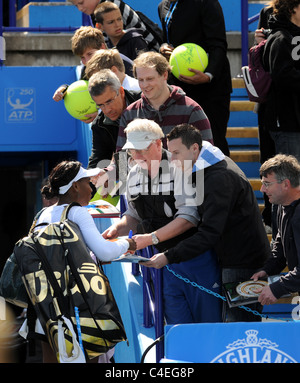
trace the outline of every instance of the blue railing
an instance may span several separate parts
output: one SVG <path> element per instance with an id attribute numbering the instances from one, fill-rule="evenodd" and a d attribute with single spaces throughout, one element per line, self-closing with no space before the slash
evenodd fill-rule
<path id="1" fill-rule="evenodd" d="M 9 0 L 8 15 L 9 13 L 9 27 L 3 26 L 3 0 L 0 0 L 0 36 L 2 36 L 4 32 L 66 32 L 72 32 L 80 26 L 71 27 L 73 26 L 65 27 L 16 27 L 16 22 L 17 0 Z M 249 42 L 248 37 L 249 24 L 253 23 L 259 18 L 259 14 L 256 15 L 249 18 L 248 15 L 248 0 L 241 0 L 241 40 L 242 62 L 242 66 L 247 65 L 247 59 Z M 92 25 L 90 16 L 82 14 L 82 25 Z M 28 0 L 19 0 L 18 3 L 20 9 L 30 1 Z"/>
<path id="2" fill-rule="evenodd" d="M 143 278 L 143 326 L 147 328 L 154 326 L 156 339 L 157 339 L 164 334 L 164 316 L 162 290 L 163 289 L 162 270 L 149 268 L 148 268 L 135 263 L 132 266 L 132 273 L 136 276 L 141 274 Z M 164 355 L 164 343 L 159 341 L 156 345 L 156 361 L 159 362 Z M 151 246 L 136 252 L 141 256 L 149 258 L 155 254 L 155 250 Z M 121 216 L 127 209 L 127 202 L 124 196 L 121 196 L 120 201 L 120 206 Z"/>
<path id="3" fill-rule="evenodd" d="M 253 23 L 254 22 L 259 19 L 259 14 L 255 15 L 250 18 L 248 16 L 249 12 L 248 5 L 248 0 L 241 0 L 241 40 L 242 62 L 242 66 L 246 66 L 248 62 L 248 57 L 249 39 L 248 35 L 249 29 L 249 24 Z"/>
<path id="4" fill-rule="evenodd" d="M 17 27 L 16 24 L 17 0 L 9 0 L 8 15 L 9 22 L 9 26 L 3 26 L 4 15 L 3 14 L 3 0 L 0 0 L 0 36 L 2 36 L 4 32 L 73 32 L 81 26 L 57 27 Z M 92 25 L 90 16 L 86 15 L 82 13 L 82 25 Z M 29 3 L 29 0 L 23 0 L 20 2 L 20 8 Z"/>

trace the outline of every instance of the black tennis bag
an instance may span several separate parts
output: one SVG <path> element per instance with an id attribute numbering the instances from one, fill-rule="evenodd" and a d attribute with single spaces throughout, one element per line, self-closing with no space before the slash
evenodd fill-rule
<path id="1" fill-rule="evenodd" d="M 59 347 L 58 332 L 63 322 L 64 346 L 69 356 L 74 348 L 73 333 L 66 325 L 64 319 L 71 323 L 79 341 L 81 340 L 85 355 L 90 359 L 107 352 L 119 342 L 126 340 L 126 335 L 120 314 L 108 280 L 102 269 L 92 258 L 90 252 L 83 239 L 79 227 L 67 218 L 70 208 L 76 204 L 71 204 L 64 209 L 60 222 L 37 225 L 33 224 L 28 236 L 18 241 L 14 249 L 15 256 L 20 269 L 27 292 L 47 338 L 59 361 L 61 353 Z M 76 322 L 75 308 L 80 312 Z M 33 230 L 39 226 L 39 230 Z"/>

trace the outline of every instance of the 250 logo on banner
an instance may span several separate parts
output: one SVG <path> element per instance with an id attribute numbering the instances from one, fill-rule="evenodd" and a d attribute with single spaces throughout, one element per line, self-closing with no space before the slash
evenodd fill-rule
<path id="1" fill-rule="evenodd" d="M 36 106 L 35 99 L 36 101 L 35 93 L 36 93 L 34 88 L 5 88 L 6 112 L 6 122 L 35 122 L 35 112 Z"/>

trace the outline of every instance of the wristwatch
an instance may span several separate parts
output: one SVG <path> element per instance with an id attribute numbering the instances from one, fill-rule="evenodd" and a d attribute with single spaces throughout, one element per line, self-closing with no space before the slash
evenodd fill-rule
<path id="1" fill-rule="evenodd" d="M 159 243 L 160 242 L 158 238 L 154 232 L 152 233 L 151 234 L 152 240 L 152 244 L 155 245 Z"/>

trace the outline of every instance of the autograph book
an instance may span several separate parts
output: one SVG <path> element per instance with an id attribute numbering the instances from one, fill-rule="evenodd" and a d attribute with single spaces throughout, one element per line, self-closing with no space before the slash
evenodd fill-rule
<path id="1" fill-rule="evenodd" d="M 266 281 L 260 280 L 256 281 L 250 280 L 250 281 L 223 283 L 223 291 L 226 298 L 228 304 L 230 308 L 239 306 L 244 305 L 255 303 L 258 301 L 258 297 L 259 295 L 258 291 L 269 283 Z"/>

